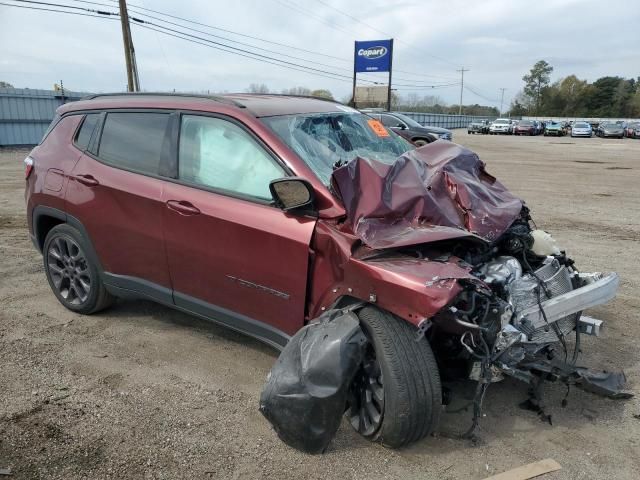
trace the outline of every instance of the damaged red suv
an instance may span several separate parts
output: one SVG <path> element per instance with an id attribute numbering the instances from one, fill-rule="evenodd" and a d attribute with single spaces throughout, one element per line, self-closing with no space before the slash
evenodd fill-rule
<path id="1" fill-rule="evenodd" d="M 436 429 L 446 397 L 441 381 L 462 377 L 477 380 L 476 418 L 487 386 L 505 375 L 533 384 L 553 378 L 610 396 L 622 396 L 623 373 L 600 375 L 575 366 L 575 356 L 567 352 L 567 335 L 598 335 L 602 321 L 580 316 L 582 310 L 613 298 L 618 284 L 617 274 L 581 273 L 547 233 L 532 228 L 526 205 L 486 172 L 476 154 L 445 140 L 417 149 L 367 115 L 332 101 L 290 96 L 237 94 L 214 97 L 155 94 L 99 95 L 62 106 L 44 139 L 25 159 L 28 226 L 35 246 L 43 253 L 46 275 L 55 296 L 68 309 L 88 315 L 110 306 L 116 297 L 147 298 L 248 334 L 284 351 L 270 374 L 260 408 L 286 442 L 307 451 L 324 451 L 345 412 L 354 429 L 367 438 L 395 448 L 418 440 Z"/>

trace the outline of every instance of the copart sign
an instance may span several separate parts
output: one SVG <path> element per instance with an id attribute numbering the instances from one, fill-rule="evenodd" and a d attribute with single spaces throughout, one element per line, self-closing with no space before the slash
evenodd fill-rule
<path id="1" fill-rule="evenodd" d="M 379 40 L 375 41 L 355 41 L 355 72 L 386 72 L 390 71 L 393 45 L 392 40 Z"/>

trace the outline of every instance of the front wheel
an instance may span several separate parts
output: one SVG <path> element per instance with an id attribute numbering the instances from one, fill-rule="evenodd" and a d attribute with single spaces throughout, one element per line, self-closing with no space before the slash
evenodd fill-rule
<path id="1" fill-rule="evenodd" d="M 86 314 L 93 313 L 105 308 L 113 302 L 113 298 L 106 290 L 100 277 L 97 265 L 92 261 L 84 238 L 78 230 L 66 224 L 62 224 L 53 228 L 46 236 L 43 251 L 44 266 L 47 279 L 53 292 L 62 305 L 75 312 Z"/>
<path id="2" fill-rule="evenodd" d="M 413 142 L 415 146 L 420 147 L 421 147 L 428 144 L 429 143 L 427 140 L 423 139 L 417 139 Z"/>
<path id="3" fill-rule="evenodd" d="M 371 441 L 377 441 L 390 448 L 399 448 L 419 440 L 433 432 L 438 425 L 442 409 L 442 392 L 438 367 L 427 339 L 415 342 L 416 329 L 408 323 L 372 306 L 367 306 L 358 313 L 361 324 L 370 342 L 363 366 L 357 374 L 352 387 L 350 404 L 347 415 L 351 424 L 356 431 Z"/>

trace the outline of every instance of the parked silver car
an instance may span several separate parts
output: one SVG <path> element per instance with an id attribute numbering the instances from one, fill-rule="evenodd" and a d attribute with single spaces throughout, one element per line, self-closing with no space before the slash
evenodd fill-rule
<path id="1" fill-rule="evenodd" d="M 574 122 L 571 128 L 571 137 L 591 137 L 593 133 L 592 127 L 589 123 L 585 122 Z"/>
<path id="2" fill-rule="evenodd" d="M 619 123 L 609 122 L 604 122 L 606 123 L 601 123 L 596 131 L 596 135 L 604 138 L 609 137 L 614 137 L 622 139 L 624 135 L 624 125 Z"/>

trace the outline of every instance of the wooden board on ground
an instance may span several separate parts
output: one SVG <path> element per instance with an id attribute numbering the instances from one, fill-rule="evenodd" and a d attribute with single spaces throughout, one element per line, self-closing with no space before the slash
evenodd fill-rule
<path id="1" fill-rule="evenodd" d="M 561 469 L 561 465 L 553 459 L 545 459 L 540 461 L 525 465 L 499 474 L 487 478 L 484 480 L 527 480 L 549 472 L 556 471 Z"/>

